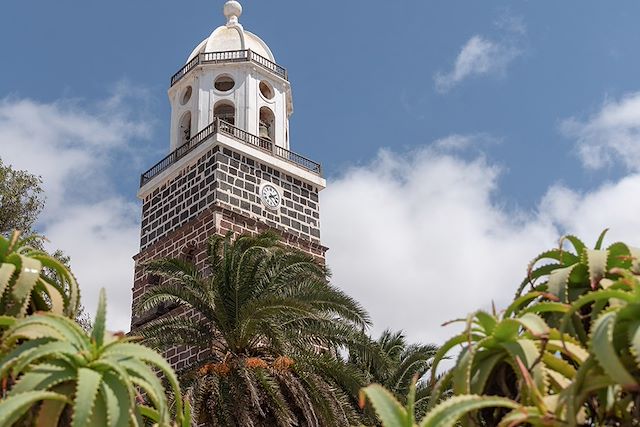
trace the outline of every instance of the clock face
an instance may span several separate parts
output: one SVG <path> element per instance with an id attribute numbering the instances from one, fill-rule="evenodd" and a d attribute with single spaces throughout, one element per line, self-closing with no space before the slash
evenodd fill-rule
<path id="1" fill-rule="evenodd" d="M 266 184 L 261 188 L 260 195 L 262 202 L 267 208 L 272 209 L 278 209 L 281 203 L 281 199 L 280 195 L 278 191 L 274 186 L 269 184 Z"/>

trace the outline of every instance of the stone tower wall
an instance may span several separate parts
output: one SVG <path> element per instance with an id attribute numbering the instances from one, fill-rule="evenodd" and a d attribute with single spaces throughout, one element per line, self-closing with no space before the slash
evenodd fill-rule
<path id="1" fill-rule="evenodd" d="M 320 240 L 319 205 L 318 188 L 260 162 L 227 148 L 218 145 L 208 150 L 194 163 L 182 169 L 178 175 L 168 180 L 145 197 L 143 201 L 141 243 L 141 251 L 145 250 L 168 235 L 194 220 L 212 206 L 219 206 L 249 218 L 259 220 L 270 227 L 319 244 Z M 281 189 L 282 203 L 279 209 L 275 211 L 265 208 L 260 201 L 259 190 L 261 183 L 272 183 Z"/>

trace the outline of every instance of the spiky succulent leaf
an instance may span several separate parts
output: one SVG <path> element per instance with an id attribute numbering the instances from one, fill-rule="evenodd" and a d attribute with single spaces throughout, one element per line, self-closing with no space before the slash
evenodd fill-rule
<path id="1" fill-rule="evenodd" d="M 91 338 L 97 347 L 102 347 L 104 343 L 106 324 L 106 294 L 104 289 L 101 289 L 99 296 L 98 308 L 96 314 L 91 335 Z"/>
<path id="2" fill-rule="evenodd" d="M 616 320 L 616 311 L 609 311 L 604 313 L 595 321 L 592 332 L 590 347 L 600 365 L 609 376 L 615 381 L 625 387 L 630 388 L 637 386 L 638 384 L 635 378 L 628 371 L 618 356 L 618 353 L 613 344 L 613 332 Z"/>
<path id="3" fill-rule="evenodd" d="M 458 420 L 464 415 L 480 409 L 496 407 L 511 409 L 515 409 L 521 407 L 518 403 L 511 400 L 499 397 L 482 396 L 474 395 L 461 395 L 450 398 L 433 408 L 429 413 L 419 424 L 420 427 L 451 427 L 455 426 Z"/>
<path id="4" fill-rule="evenodd" d="M 377 384 L 373 384 L 364 388 L 361 393 L 369 400 L 379 418 L 385 426 L 394 427 L 414 427 L 406 410 L 396 399 L 390 392 L 383 387 Z"/>
<path id="5" fill-rule="evenodd" d="M 51 400 L 63 402 L 67 401 L 66 397 L 57 393 L 41 391 L 32 391 L 11 396 L 5 399 L 0 400 L 0 426 L 11 426 L 17 421 L 34 405 L 42 401 Z"/>

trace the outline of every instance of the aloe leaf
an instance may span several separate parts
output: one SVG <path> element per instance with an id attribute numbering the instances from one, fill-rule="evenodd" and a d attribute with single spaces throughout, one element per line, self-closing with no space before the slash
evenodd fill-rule
<path id="1" fill-rule="evenodd" d="M 116 375 L 110 372 L 105 372 L 103 376 L 103 381 L 101 385 L 102 393 L 105 399 L 110 427 L 128 427 L 131 410 L 133 404 L 133 400 L 131 392 Z"/>
<path id="2" fill-rule="evenodd" d="M 468 336 L 464 334 L 460 334 L 450 339 L 441 346 L 434 357 L 432 362 L 431 375 L 431 380 L 435 384 L 437 372 L 437 368 L 440 362 L 451 349 L 456 346 L 464 343 L 468 341 Z"/>
<path id="3" fill-rule="evenodd" d="M 521 311 L 522 314 L 527 313 L 533 313 L 537 314 L 542 313 L 566 313 L 570 310 L 570 306 L 567 304 L 556 302 L 540 302 L 526 308 Z"/>
<path id="4" fill-rule="evenodd" d="M 145 405 L 139 405 L 138 408 L 142 416 L 149 419 L 150 420 L 155 423 L 159 423 L 161 418 L 159 412 L 153 408 L 150 407 Z"/>
<path id="5" fill-rule="evenodd" d="M 62 315 L 64 314 L 64 306 L 65 306 L 63 294 L 56 288 L 43 280 L 38 281 L 45 289 L 49 298 L 50 310 L 52 313 Z"/>
<path id="6" fill-rule="evenodd" d="M 511 316 L 511 314 L 519 311 L 522 306 L 537 298 L 545 294 L 543 292 L 533 291 L 515 299 L 513 303 L 505 310 L 504 315 L 505 318 Z"/>
<path id="7" fill-rule="evenodd" d="M 365 388 L 361 391 L 369 400 L 382 424 L 387 427 L 413 427 L 405 410 L 392 394 L 383 387 L 377 384 L 373 384 Z"/>
<path id="8" fill-rule="evenodd" d="M 633 376 L 628 372 L 618 357 L 617 352 L 613 345 L 613 332 L 616 320 L 616 311 L 610 311 L 604 313 L 597 318 L 592 327 L 591 340 L 591 349 L 603 370 L 615 381 L 625 387 L 635 387 L 637 383 Z"/>
<path id="9" fill-rule="evenodd" d="M 557 269 L 551 272 L 549 276 L 547 286 L 548 292 L 558 297 L 561 302 L 568 302 L 567 290 L 567 286 L 569 278 L 576 265 L 573 265 L 568 267 Z"/>
<path id="10" fill-rule="evenodd" d="M 576 371 L 574 367 L 562 358 L 552 354 L 545 352 L 542 360 L 548 371 L 554 371 L 560 374 L 566 378 L 571 379 L 575 377 Z"/>
<path id="11" fill-rule="evenodd" d="M 18 255 L 20 258 L 20 271 L 16 280 L 12 287 L 12 295 L 14 300 L 17 305 L 10 313 L 22 317 L 26 311 L 28 304 L 31 292 L 39 278 L 41 270 L 41 263 L 37 260 L 20 255 Z"/>
<path id="12" fill-rule="evenodd" d="M 457 395 L 460 394 L 470 394 L 472 368 L 476 351 L 476 346 L 471 346 L 469 347 L 465 347 L 461 352 L 458 358 L 452 379 L 453 387 L 453 393 Z"/>
<path id="13" fill-rule="evenodd" d="M 507 318 L 499 322 L 494 331 L 492 335 L 495 339 L 501 342 L 505 342 L 512 341 L 517 336 L 522 325 L 515 319 Z"/>
<path id="14" fill-rule="evenodd" d="M 601 249 L 606 235 L 609 230 L 608 228 L 602 231 L 598 238 L 595 246 L 594 249 L 599 250 Z"/>
<path id="15" fill-rule="evenodd" d="M 550 379 L 549 390 L 563 390 L 567 388 L 571 384 L 571 380 L 566 377 L 558 372 L 550 369 L 545 370 L 545 372 Z M 555 384 L 555 386 L 552 385 Z"/>
<path id="16" fill-rule="evenodd" d="M 586 263 L 588 267 L 590 284 L 592 289 L 596 289 L 599 282 L 605 275 L 607 268 L 607 262 L 609 255 L 608 250 L 587 250 L 584 251 L 586 258 Z"/>
<path id="17" fill-rule="evenodd" d="M 490 335 L 497 324 L 498 323 L 495 317 L 483 311 L 476 311 L 475 316 L 477 321 L 482 327 L 487 335 Z"/>
<path id="18" fill-rule="evenodd" d="M 66 397 L 57 393 L 40 391 L 32 391 L 9 397 L 0 401 L 0 426 L 11 426 L 23 416 L 34 405 L 38 402 L 45 400 L 54 400 L 64 402 L 68 401 Z"/>
<path id="19" fill-rule="evenodd" d="M 582 253 L 583 250 L 587 248 L 583 241 L 576 236 L 574 235 L 566 235 L 561 238 L 560 245 L 565 240 L 569 241 L 573 246 L 575 253 L 578 254 Z"/>
<path id="20" fill-rule="evenodd" d="M 547 344 L 547 349 L 550 351 L 555 351 L 560 352 L 571 358 L 573 360 L 579 363 L 586 361 L 589 356 L 589 352 L 577 343 L 572 342 L 565 340 L 566 341 L 556 340 L 549 340 Z"/>
<path id="21" fill-rule="evenodd" d="M 155 365 L 161 369 L 166 368 L 171 372 L 173 371 L 168 363 L 158 352 L 139 344 L 127 342 L 114 342 L 106 347 L 102 353 L 104 357 L 110 356 L 121 357 L 119 356 L 137 358 Z"/>
<path id="22" fill-rule="evenodd" d="M 74 346 L 79 349 L 85 349 L 89 347 L 90 341 L 86 334 L 76 322 L 68 318 L 42 313 L 22 319 L 13 326 L 6 334 L 4 338 L 6 343 L 12 343 L 23 338 L 31 339 L 43 337 L 50 337 L 70 342 Z"/>
<path id="23" fill-rule="evenodd" d="M 80 293 L 78 285 L 74 276 L 60 261 L 46 254 L 39 254 L 37 255 L 32 255 L 33 258 L 39 260 L 44 268 L 46 267 L 56 272 L 61 282 L 60 284 L 67 293 L 65 309 L 66 315 L 71 318 L 74 318 L 78 310 L 80 298 Z"/>
<path id="24" fill-rule="evenodd" d="M 53 387 L 61 383 L 74 379 L 76 375 L 75 371 L 69 367 L 64 367 L 42 364 L 44 365 L 37 365 L 21 376 L 17 383 L 12 388 L 9 394 L 12 395 L 29 391 L 44 390 L 49 390 Z"/>
<path id="25" fill-rule="evenodd" d="M 550 329 L 546 323 L 541 317 L 536 314 L 532 313 L 526 313 L 521 316 L 515 319 L 518 322 L 530 333 L 535 337 L 545 337 L 549 335 Z"/>
<path id="26" fill-rule="evenodd" d="M 610 288 L 609 289 L 590 292 L 582 296 L 571 305 L 571 310 L 565 314 L 562 321 L 560 331 L 564 331 L 568 325 L 572 315 L 576 313 L 580 309 L 587 304 L 601 300 L 616 299 L 629 303 L 634 303 L 634 296 L 627 292 Z"/>
<path id="27" fill-rule="evenodd" d="M 63 341 L 55 341 L 44 344 L 25 354 L 16 361 L 13 368 L 14 372 L 22 372 L 31 364 L 39 359 L 47 357 L 47 356 L 63 354 L 71 355 L 75 355 L 77 351 L 71 344 Z"/>
<path id="28" fill-rule="evenodd" d="M 180 427 L 191 427 L 192 421 L 192 409 L 191 404 L 189 400 L 185 399 L 184 404 L 184 411 L 182 419 L 182 423 Z"/>
<path id="29" fill-rule="evenodd" d="M 542 414 L 536 407 L 520 407 L 520 408 L 513 410 L 503 417 L 497 427 L 511 427 L 523 425 L 550 425 L 547 414 Z"/>
<path id="30" fill-rule="evenodd" d="M 96 402 L 100 384 L 102 380 L 102 374 L 87 368 L 78 369 L 76 397 L 74 404 L 74 410 L 72 427 L 82 427 L 90 425 L 90 423 Z"/>
<path id="31" fill-rule="evenodd" d="M 511 359 L 515 361 L 520 358 L 526 369 L 530 370 L 533 369 L 532 373 L 536 388 L 540 392 L 544 391 L 545 383 L 544 373 L 542 367 L 539 363 L 534 367 L 534 362 L 536 362 L 540 356 L 540 351 L 536 345 L 535 342 L 529 339 L 520 339 L 513 342 L 502 343 L 502 345 L 509 354 Z"/>
<path id="32" fill-rule="evenodd" d="M 7 263 L 3 263 L 0 267 L 0 297 L 2 297 L 5 292 L 9 287 L 10 280 L 14 273 L 16 269 L 15 265 Z"/>
<path id="33" fill-rule="evenodd" d="M 126 367 L 130 375 L 130 380 L 147 394 L 150 399 L 163 417 L 168 417 L 168 409 L 165 397 L 165 391 L 160 381 L 150 368 L 145 365 L 141 362 L 131 359 L 128 361 L 123 359 L 120 363 Z"/>
<path id="34" fill-rule="evenodd" d="M 439 402 L 443 395 L 447 392 L 450 387 L 452 378 L 454 373 L 454 369 L 450 369 L 436 381 L 432 391 L 428 402 L 427 409 L 431 409 Z"/>
<path id="35" fill-rule="evenodd" d="M 513 409 L 520 408 L 519 404 L 511 400 L 505 398 L 488 396 L 467 395 L 453 397 L 448 399 L 434 407 L 420 423 L 419 427 L 451 427 L 455 426 L 458 419 L 470 412 L 485 408 L 498 407 Z"/>
<path id="36" fill-rule="evenodd" d="M 148 348 L 138 344 L 132 343 L 126 343 L 116 342 L 106 347 L 102 356 L 115 355 L 121 355 L 139 359 L 149 363 L 160 369 L 170 384 L 176 397 L 176 412 L 182 413 L 182 402 L 181 398 L 180 387 L 175 373 L 166 360 L 158 353 Z"/>
<path id="37" fill-rule="evenodd" d="M 506 357 L 504 352 L 500 351 L 493 351 L 489 352 L 485 351 L 476 358 L 476 363 L 471 380 L 471 394 L 481 394 L 485 392 L 485 387 L 488 380 L 491 376 L 496 366 Z"/>
<path id="38" fill-rule="evenodd" d="M 91 335 L 92 340 L 98 348 L 103 347 L 106 325 L 106 294 L 104 288 L 100 290 L 98 307 Z"/>
<path id="39" fill-rule="evenodd" d="M 26 354 L 37 349 L 41 345 L 50 342 L 51 340 L 46 338 L 42 338 L 24 342 L 19 346 L 13 349 L 6 354 L 4 356 L 0 361 L 0 377 L 6 376 L 8 372 L 20 357 L 22 357 Z"/>
<path id="40" fill-rule="evenodd" d="M 93 412 L 91 416 L 89 425 L 93 427 L 109 427 L 107 410 L 105 400 L 99 388 L 98 393 L 96 397 Z"/>
<path id="41" fill-rule="evenodd" d="M 631 253 L 629 247 L 624 243 L 620 242 L 616 242 L 609 246 L 607 250 L 609 254 L 607 262 L 607 270 L 610 270 L 614 268 L 622 268 L 627 269 L 631 268 L 632 264 L 630 257 Z"/>

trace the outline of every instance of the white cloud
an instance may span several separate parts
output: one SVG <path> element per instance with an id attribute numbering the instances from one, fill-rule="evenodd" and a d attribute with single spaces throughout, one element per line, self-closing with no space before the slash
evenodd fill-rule
<path id="1" fill-rule="evenodd" d="M 46 199 L 46 206 L 37 227 L 51 242 L 51 248 L 60 248 L 71 257 L 73 270 L 81 286 L 83 303 L 89 312 L 94 312 L 99 288 L 107 287 L 109 300 L 109 324 L 113 329 L 128 330 L 130 319 L 130 306 L 133 271 L 132 256 L 137 252 L 139 235 L 139 209 L 136 204 L 118 195 L 115 180 L 130 167 L 137 167 L 142 147 L 139 143 L 150 137 L 151 124 L 139 113 L 143 108 L 144 94 L 134 91 L 127 84 L 119 84 L 111 97 L 93 106 L 79 100 L 64 100 L 52 103 L 43 103 L 28 99 L 7 98 L 0 100 L 0 154 L 4 162 L 42 176 Z"/>
<path id="2" fill-rule="evenodd" d="M 512 43 L 494 41 L 479 35 L 473 35 L 462 48 L 456 59 L 453 67 L 450 71 L 445 73 L 439 72 L 434 76 L 436 90 L 443 93 L 448 91 L 466 79 L 474 76 L 491 75 L 503 75 L 507 67 L 514 59 L 518 57 L 521 53 Z"/>
<path id="3" fill-rule="evenodd" d="M 640 244 L 640 220 L 634 213 L 640 212 L 640 200 L 631 196 L 640 192 L 640 175 L 628 177 L 619 182 L 606 185 L 588 194 L 580 194 L 561 186 L 553 186 L 541 201 L 537 210 L 528 212 L 504 208 L 499 199 L 500 168 L 479 157 L 468 161 L 431 147 L 402 155 L 383 150 L 371 164 L 351 169 L 333 181 L 323 193 L 323 241 L 329 246 L 328 263 L 334 273 L 334 281 L 369 309 L 375 322 L 374 334 L 386 328 L 404 329 L 413 340 L 442 342 L 456 327 L 439 327 L 443 322 L 464 316 L 475 309 L 490 308 L 492 300 L 503 309 L 513 296 L 525 274 L 528 262 L 541 251 L 557 244 L 558 237 L 565 232 L 575 232 L 592 242 L 603 228 L 612 227 L 612 237 Z"/>
<path id="4" fill-rule="evenodd" d="M 607 100 L 599 111 L 584 121 L 574 117 L 562 121 L 561 129 L 565 136 L 576 139 L 578 152 L 585 167 L 592 169 L 598 169 L 619 162 L 626 166 L 630 171 L 640 171 L 640 92 L 627 94 L 618 100 Z"/>
<path id="5" fill-rule="evenodd" d="M 481 133 L 477 134 L 452 134 L 437 140 L 433 142 L 432 147 L 441 151 L 447 151 L 451 152 L 458 151 L 464 151 L 473 148 L 482 148 L 489 144 L 500 143 L 499 139 L 487 134 Z"/>
<path id="6" fill-rule="evenodd" d="M 498 37 L 493 39 L 479 34 L 473 35 L 462 47 L 453 65 L 452 69 L 447 72 L 439 72 L 434 75 L 435 89 L 442 94 L 447 92 L 468 78 L 492 75 L 500 77 L 505 75 L 508 66 L 523 53 L 520 46 L 526 33 L 526 26 L 522 18 L 506 11 L 494 22 L 494 26 L 498 31 Z"/>

